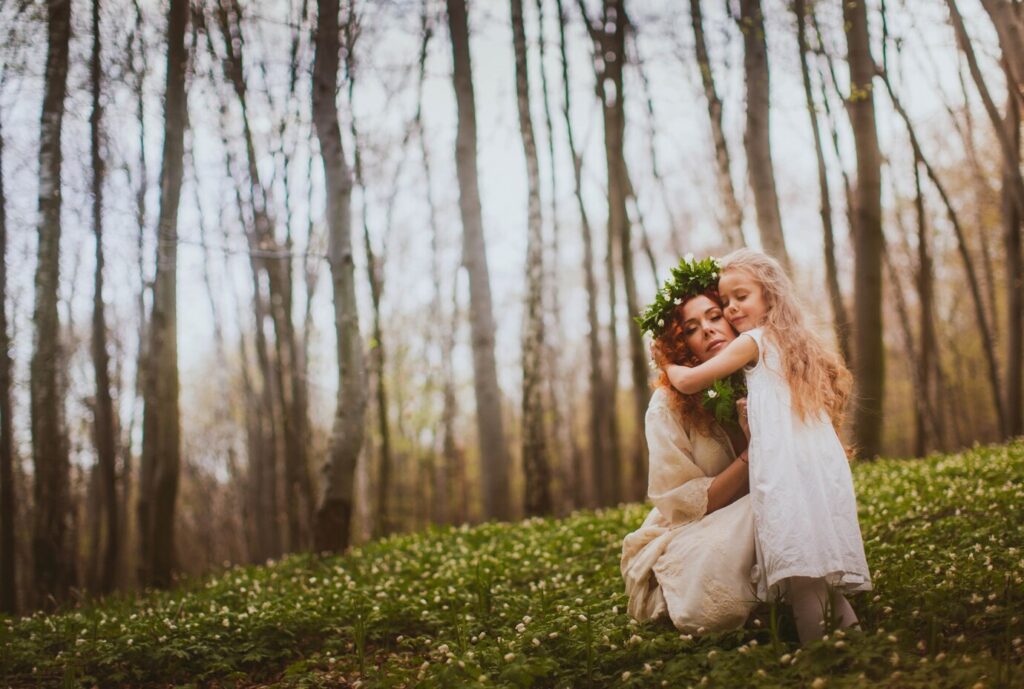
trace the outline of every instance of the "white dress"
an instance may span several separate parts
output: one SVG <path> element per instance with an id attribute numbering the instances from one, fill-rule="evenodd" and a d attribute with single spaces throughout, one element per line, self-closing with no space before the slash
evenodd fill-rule
<path id="1" fill-rule="evenodd" d="M 698 432 L 673 409 L 665 389 L 657 389 L 652 396 L 644 422 L 649 451 L 648 495 L 654 506 L 640 528 L 624 537 L 620 566 L 629 600 L 628 613 L 640 622 L 668 615 L 678 630 L 692 634 L 741 628 L 757 602 L 753 573 L 755 563 L 751 503 L 748 495 L 707 515 L 708 489 L 715 476 L 736 460 L 730 441 L 721 427 L 713 426 L 709 434 Z"/>
<path id="2" fill-rule="evenodd" d="M 872 589 L 858 520 L 856 500 L 848 458 L 827 414 L 823 410 L 814 418 L 800 420 L 792 410 L 790 389 L 785 377 L 779 352 L 760 327 L 742 334 L 754 340 L 759 350 L 759 361 L 745 369 L 750 432 L 749 461 L 750 492 L 753 510 L 759 599 L 769 600 L 786 594 L 785 578 L 793 576 L 824 578 L 829 585 L 845 593 Z"/>

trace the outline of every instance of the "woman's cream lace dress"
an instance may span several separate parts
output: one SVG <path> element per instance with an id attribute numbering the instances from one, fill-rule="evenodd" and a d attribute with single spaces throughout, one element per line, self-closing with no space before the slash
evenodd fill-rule
<path id="1" fill-rule="evenodd" d="M 646 416 L 645 428 L 649 449 L 649 478 L 648 495 L 655 506 L 638 530 L 624 537 L 621 567 L 629 600 L 628 613 L 641 622 L 667 613 L 678 630 L 691 633 L 726 630 L 741 627 L 756 603 L 753 575 L 755 561 L 753 522 L 749 495 L 706 515 L 707 492 L 712 480 L 736 458 L 726 433 L 714 425 L 712 435 L 697 434 L 669 405 L 668 393 L 660 388 L 654 392 Z"/>

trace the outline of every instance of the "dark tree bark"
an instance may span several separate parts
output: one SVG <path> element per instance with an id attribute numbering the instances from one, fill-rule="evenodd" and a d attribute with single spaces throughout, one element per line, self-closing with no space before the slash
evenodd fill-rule
<path id="1" fill-rule="evenodd" d="M 335 95 L 338 87 L 339 49 L 339 0 L 319 0 L 313 73 L 313 115 L 324 167 L 329 235 L 328 257 L 332 276 L 339 375 L 337 404 L 329 456 L 324 466 L 323 488 L 317 505 L 314 526 L 314 546 L 319 551 L 341 552 L 349 545 L 357 459 L 363 444 L 366 407 L 365 370 L 355 291 L 354 266 L 351 237 L 351 204 L 352 177 L 344 154 Z"/>
<path id="2" fill-rule="evenodd" d="M 701 0 L 690 0 L 691 22 L 695 40 L 695 51 L 707 105 L 715 151 L 716 175 L 719 198 L 725 209 L 725 218 L 722 229 L 727 245 L 731 248 L 738 248 L 745 245 L 742 231 L 743 215 L 732 180 L 730 158 L 723 127 L 722 103 L 718 95 L 704 33 Z"/>
<path id="3" fill-rule="evenodd" d="M 797 38 L 806 105 L 812 128 L 818 169 L 818 177 L 821 215 L 824 239 L 824 257 L 828 294 L 833 313 L 833 320 L 838 344 L 844 360 L 849 366 L 852 362 L 849 338 L 850 323 L 839 286 L 835 253 L 835 243 L 832 219 L 832 207 L 823 147 L 816 106 L 814 99 L 807 56 L 809 51 L 806 31 L 807 13 L 806 0 L 795 0 L 793 8 L 797 23 Z"/>
<path id="4" fill-rule="evenodd" d="M 511 0 L 511 17 L 515 63 L 515 77 L 520 131 L 526 162 L 528 186 L 528 220 L 526 270 L 527 291 L 525 309 L 525 321 L 522 348 L 523 363 L 522 396 L 522 454 L 525 479 L 525 510 L 528 515 L 540 515 L 550 513 L 552 506 L 550 487 L 551 474 L 549 453 L 545 435 L 541 380 L 541 371 L 544 342 L 544 332 L 542 296 L 544 291 L 542 222 L 539 163 L 532 119 L 530 111 L 527 48 L 522 0 Z"/>
<path id="5" fill-rule="evenodd" d="M 15 516 L 15 490 L 12 411 L 12 374 L 13 364 L 10 352 L 10 336 L 8 331 L 6 303 L 7 295 L 7 245 L 6 200 L 3 171 L 4 136 L 0 127 L 0 612 L 14 616 L 17 612 Z"/>
<path id="6" fill-rule="evenodd" d="M 103 108 L 101 102 L 101 67 L 100 0 L 92 0 L 92 22 L 93 40 L 90 67 L 90 80 L 92 92 L 92 114 L 90 118 L 91 157 L 92 163 L 93 221 L 95 237 L 95 270 L 92 333 L 92 349 L 96 390 L 94 409 L 94 437 L 97 453 L 102 510 L 105 520 L 105 532 L 98 585 L 100 593 L 110 592 L 115 587 L 120 544 L 118 536 L 118 500 L 116 484 L 116 438 L 114 409 L 110 389 L 109 360 L 103 294 L 104 255 L 103 250 L 103 186 L 105 178 L 105 164 L 101 150 Z"/>
<path id="7" fill-rule="evenodd" d="M 447 0 L 448 20 L 453 52 L 453 84 L 457 102 L 458 122 L 455 157 L 460 193 L 460 212 L 464 233 L 463 262 L 469 275 L 470 291 L 470 323 L 473 346 L 474 374 L 484 511 L 485 519 L 509 519 L 512 513 L 508 481 L 510 461 L 501 408 L 501 395 L 497 379 L 494 349 L 496 327 L 494 322 L 489 273 L 486 257 L 477 167 L 476 116 L 472 76 L 467 9 L 465 0 Z"/>
<path id="8" fill-rule="evenodd" d="M 744 38 L 744 74 L 746 90 L 746 128 L 744 136 L 749 182 L 753 191 L 758 224 L 762 245 L 765 251 L 778 260 L 786 271 L 790 273 L 790 263 L 785 243 L 771 155 L 770 138 L 770 111 L 769 66 L 761 0 L 740 0 L 740 29 Z"/>
<path id="9" fill-rule="evenodd" d="M 881 157 L 878 142 L 872 85 L 876 67 L 871 55 L 866 5 L 863 0 L 854 0 L 843 4 L 851 90 L 847 105 L 853 131 L 857 157 L 857 184 L 852 215 L 855 261 L 854 298 L 854 375 L 855 381 L 854 442 L 860 455 L 872 459 L 881 453 L 885 365 L 884 356 L 882 310 L 882 254 L 884 250 L 881 209 Z"/>
<path id="10" fill-rule="evenodd" d="M 160 207 L 158 217 L 157 259 L 143 390 L 144 406 L 142 463 L 139 494 L 140 580 L 143 585 L 169 587 L 175 563 L 175 533 L 174 524 L 181 455 L 179 403 L 179 374 L 177 360 L 177 316 L 176 307 L 177 285 L 177 219 L 183 175 L 183 141 L 187 118 L 187 98 L 185 79 L 188 54 L 184 45 L 189 9 L 187 0 L 171 0 L 168 12 L 167 39 L 167 71 L 165 93 L 165 133 L 160 178 Z"/>
<path id="11" fill-rule="evenodd" d="M 70 549 L 68 529 L 71 508 L 68 445 L 64 420 L 60 369 L 64 363 L 57 305 L 58 298 L 61 227 L 61 172 L 62 168 L 61 133 L 68 73 L 71 2 L 52 2 L 47 4 L 48 43 L 42 112 L 40 124 L 38 258 L 35 278 L 34 343 L 30 367 L 31 407 L 31 432 L 34 468 L 33 581 L 36 604 L 43 608 L 63 599 L 75 581 L 74 556 Z"/>

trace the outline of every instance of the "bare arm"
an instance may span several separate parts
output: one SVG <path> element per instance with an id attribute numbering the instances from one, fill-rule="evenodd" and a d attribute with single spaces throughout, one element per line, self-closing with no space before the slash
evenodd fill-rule
<path id="1" fill-rule="evenodd" d="M 706 515 L 730 504 L 749 492 L 749 481 L 747 457 L 746 450 L 725 469 L 715 477 L 708 489 L 708 493 Z"/>
<path id="2" fill-rule="evenodd" d="M 718 355 L 694 367 L 671 365 L 664 367 L 670 383 L 683 394 L 693 394 L 705 389 L 715 381 L 726 377 L 756 361 L 758 356 L 758 348 L 752 337 L 740 336 L 725 346 Z"/>

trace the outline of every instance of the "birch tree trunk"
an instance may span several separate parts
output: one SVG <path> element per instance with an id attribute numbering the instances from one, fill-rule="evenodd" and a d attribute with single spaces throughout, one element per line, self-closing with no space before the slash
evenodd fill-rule
<path id="1" fill-rule="evenodd" d="M 541 373 L 544 339 L 543 307 L 542 298 L 544 293 L 542 216 L 541 207 L 539 163 L 529 100 L 528 60 L 522 0 L 511 0 L 511 17 L 515 63 L 515 78 L 520 131 L 526 163 L 528 187 L 528 218 L 526 272 L 527 289 L 522 350 L 523 363 L 522 396 L 522 454 L 525 479 L 525 510 L 528 515 L 540 515 L 550 513 L 552 506 L 550 484 L 551 479 L 550 460 L 545 436 Z"/>
<path id="2" fill-rule="evenodd" d="M 742 208 L 737 198 L 731 174 L 730 158 L 723 127 L 722 103 L 718 95 L 704 33 L 701 0 L 690 0 L 691 21 L 695 42 L 695 50 L 709 115 L 715 152 L 716 175 L 719 199 L 725 209 L 725 219 L 722 227 L 727 246 L 731 248 L 738 248 L 745 245 L 742 229 L 743 217 Z"/>
<path id="3" fill-rule="evenodd" d="M 855 260 L 854 299 L 854 340 L 853 344 L 855 385 L 854 442 L 861 456 L 872 458 L 881 453 L 885 365 L 882 332 L 882 255 L 884 248 L 881 209 L 881 156 L 878 143 L 872 85 L 875 67 L 871 54 L 866 5 L 864 0 L 854 0 L 843 4 L 844 20 L 847 44 L 851 91 L 847 105 L 853 131 L 857 158 L 857 183 L 852 216 Z"/>
<path id="4" fill-rule="evenodd" d="M 31 431 L 34 471 L 33 571 L 35 600 L 38 607 L 50 606 L 51 599 L 62 600 L 75 581 L 74 560 L 68 541 L 68 521 L 70 512 L 68 443 L 64 423 L 62 391 L 59 369 L 63 363 L 57 303 L 58 299 L 61 226 L 61 173 L 62 169 L 61 132 L 67 83 L 71 11 L 70 2 L 52 2 L 47 4 L 48 43 L 43 104 L 40 124 L 38 258 L 35 277 L 34 338 L 30 368 L 31 408 Z"/>
<path id="5" fill-rule="evenodd" d="M 94 436 L 97 453 L 102 511 L 105 521 L 105 533 L 99 578 L 99 592 L 106 593 L 114 589 L 120 545 L 118 535 L 118 502 L 116 486 L 116 467 L 115 418 L 110 389 L 109 360 L 103 294 L 104 255 L 103 250 L 103 186 L 105 178 L 105 164 L 101 150 L 102 125 L 101 78 L 100 0 L 92 0 L 92 22 L 93 40 L 90 67 L 90 79 L 92 91 L 92 114 L 90 118 L 91 155 L 92 163 L 93 221 L 96 245 L 92 334 L 92 344 L 96 391 L 94 410 Z"/>
<path id="6" fill-rule="evenodd" d="M 770 109 L 769 66 L 761 0 L 740 0 L 740 26 L 744 42 L 744 75 L 746 91 L 746 128 L 744 137 L 749 181 L 753 191 L 761 242 L 765 252 L 776 258 L 788 273 L 791 268 L 784 238 L 771 154 L 769 121 Z"/>
<path id="7" fill-rule="evenodd" d="M 3 171 L 4 137 L 0 120 L 0 612 L 14 616 L 17 612 L 15 516 L 15 487 L 13 445 L 12 400 L 12 374 L 13 364 L 10 352 L 11 343 L 7 323 L 7 245 L 6 200 Z"/>
<path id="8" fill-rule="evenodd" d="M 177 218 L 183 175 L 184 132 L 187 107 L 185 77 L 188 54 L 184 46 L 190 6 L 186 0 L 171 0 L 168 12 L 167 39 L 167 66 L 165 96 L 165 134 L 160 179 L 160 205 L 158 219 L 157 260 L 143 391 L 144 406 L 142 466 L 140 480 L 139 509 L 141 555 L 140 560 L 140 582 L 144 585 L 168 587 L 175 564 L 175 540 L 174 519 L 180 470 L 179 375 L 177 361 L 176 263 L 177 259 Z"/>
<path id="9" fill-rule="evenodd" d="M 470 323 L 473 348 L 474 372 L 484 514 L 486 519 L 509 519 L 512 514 L 508 481 L 510 460 L 504 429 L 494 351 L 496 326 L 494 322 L 491 292 L 485 246 L 477 169 L 476 118 L 469 39 L 468 17 L 465 0 L 447 0 L 447 12 L 453 52 L 453 85 L 457 101 L 458 125 L 455 156 L 460 195 L 460 213 L 464 232 L 463 261 L 468 273 L 470 288 Z"/>
<path id="10" fill-rule="evenodd" d="M 341 552 L 349 545 L 351 528 L 356 464 L 364 441 L 364 424 L 367 402 L 365 369 L 355 290 L 354 266 L 351 236 L 351 173 L 345 159 L 335 95 L 338 87 L 339 47 L 339 0 L 319 0 L 313 73 L 313 115 L 324 167 L 329 235 L 328 256 L 332 278 L 339 375 L 337 403 L 329 453 L 323 469 L 324 477 L 314 520 L 314 546 L 319 551 Z"/>

